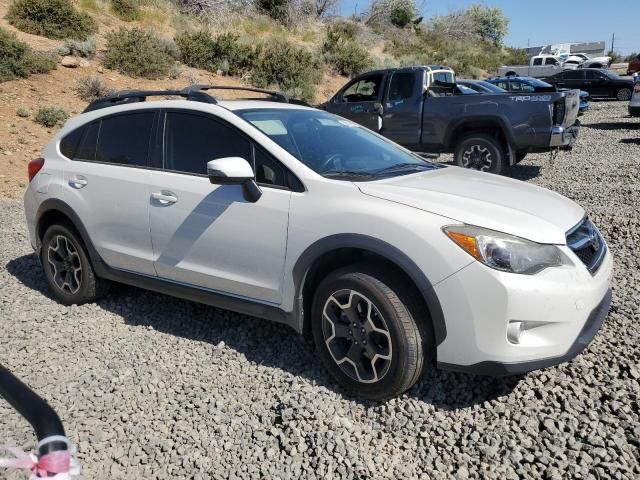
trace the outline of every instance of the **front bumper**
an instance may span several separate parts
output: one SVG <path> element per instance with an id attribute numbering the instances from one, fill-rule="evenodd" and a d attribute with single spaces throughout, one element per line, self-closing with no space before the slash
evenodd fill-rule
<path id="1" fill-rule="evenodd" d="M 553 126 L 551 129 L 551 135 L 549 143 L 549 147 L 570 148 L 574 145 L 577 140 L 578 135 L 580 126 L 577 123 L 572 126 L 568 127 L 558 126 Z"/>
<path id="2" fill-rule="evenodd" d="M 444 369 L 492 375 L 508 375 L 543 368 L 570 360 L 586 347 L 597 333 L 608 310 L 610 299 L 609 289 L 613 268 L 612 254 L 608 251 L 598 270 L 592 275 L 567 247 L 560 247 L 576 265 L 547 269 L 535 275 L 519 275 L 496 271 L 476 261 L 433 287 L 440 302 L 447 327 L 447 336 L 437 348 L 437 367 Z M 523 322 L 526 330 L 519 343 L 512 343 L 506 335 L 510 322 Z"/>

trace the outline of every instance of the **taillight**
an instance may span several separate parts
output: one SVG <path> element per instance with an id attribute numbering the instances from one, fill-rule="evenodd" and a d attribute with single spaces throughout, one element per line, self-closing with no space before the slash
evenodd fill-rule
<path id="1" fill-rule="evenodd" d="M 553 125 L 560 125 L 564 122 L 565 112 L 566 107 L 565 104 L 565 99 L 558 101 L 554 103 L 553 114 Z"/>
<path id="2" fill-rule="evenodd" d="M 39 158 L 32 160 L 28 165 L 28 174 L 29 182 L 31 182 L 37 173 L 41 170 L 44 165 L 45 161 L 44 158 Z"/>

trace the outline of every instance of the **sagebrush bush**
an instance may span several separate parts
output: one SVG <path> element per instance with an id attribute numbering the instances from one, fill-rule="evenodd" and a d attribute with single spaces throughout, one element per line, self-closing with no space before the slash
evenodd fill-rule
<path id="1" fill-rule="evenodd" d="M 96 76 L 88 76 L 79 78 L 76 82 L 74 90 L 78 97 L 86 101 L 92 101 L 98 98 L 114 94 L 116 91 L 108 86 L 102 79 Z"/>
<path id="2" fill-rule="evenodd" d="M 114 13 L 120 18 L 125 21 L 130 21 L 139 20 L 142 15 L 138 1 L 139 0 L 111 0 L 111 7 Z"/>
<path id="3" fill-rule="evenodd" d="M 327 29 L 325 39 L 322 45 L 322 49 L 323 55 L 327 63 L 337 70 L 339 74 L 350 76 L 363 72 L 373 65 L 373 59 L 366 50 L 358 45 L 356 41 L 360 30 L 359 26 L 353 22 L 344 21 L 340 21 L 330 25 Z"/>
<path id="4" fill-rule="evenodd" d="M 175 61 L 167 50 L 167 42 L 162 40 L 153 33 L 137 28 L 128 29 L 122 28 L 108 34 L 106 51 L 103 61 L 104 66 L 130 76 L 155 79 L 169 76 L 175 65 Z"/>
<path id="5" fill-rule="evenodd" d="M 322 72 L 322 63 L 318 57 L 308 50 L 281 39 L 273 39 L 258 46 L 255 62 L 251 71 L 251 83 L 256 86 L 262 88 L 270 86 L 274 86 L 282 90 L 290 96 L 309 101 L 313 99 L 315 92 L 315 86 L 320 79 Z"/>
<path id="6" fill-rule="evenodd" d="M 230 33 L 222 34 L 214 37 L 206 30 L 191 32 L 184 32 L 176 36 L 175 41 L 180 51 L 180 58 L 183 63 L 192 67 L 205 69 L 214 72 L 218 70 L 230 75 L 240 75 L 250 70 L 255 61 L 256 53 L 252 47 L 241 43 L 238 36 Z"/>
<path id="7" fill-rule="evenodd" d="M 73 39 L 84 40 L 91 34 L 97 31 L 96 22 L 87 13 L 78 11 L 69 0 L 13 0 L 9 7 L 6 19 L 17 28 L 28 33 L 39 35 L 54 39 L 72 38 Z"/>
<path id="8" fill-rule="evenodd" d="M 34 119 L 37 123 L 49 128 L 61 125 L 66 121 L 69 117 L 68 113 L 62 108 L 50 106 L 48 107 L 40 107 L 35 114 Z"/>
<path id="9" fill-rule="evenodd" d="M 292 0 L 256 0 L 256 3 L 259 9 L 260 9 L 272 18 L 279 21 L 285 21 L 288 19 L 291 8 Z"/>
<path id="10" fill-rule="evenodd" d="M 394 25 L 400 28 L 404 28 L 412 22 L 416 16 L 416 6 L 414 0 L 396 0 L 392 2 L 389 13 L 389 19 L 392 25 Z"/>
<path id="11" fill-rule="evenodd" d="M 94 58 L 96 51 L 96 42 L 95 37 L 91 36 L 85 40 L 66 39 L 63 46 L 62 46 L 57 49 L 57 53 L 63 56 L 72 55 L 85 58 Z"/>
<path id="12" fill-rule="evenodd" d="M 29 117 L 30 115 L 29 109 L 23 106 L 21 106 L 16 109 L 16 115 L 20 117 L 25 118 Z"/>
<path id="13" fill-rule="evenodd" d="M 25 43 L 17 39 L 15 35 L 0 27 L 0 82 L 11 80 L 17 78 L 23 78 L 33 73 L 45 73 L 56 68 L 57 61 L 49 55 L 33 52 L 31 48 Z"/>

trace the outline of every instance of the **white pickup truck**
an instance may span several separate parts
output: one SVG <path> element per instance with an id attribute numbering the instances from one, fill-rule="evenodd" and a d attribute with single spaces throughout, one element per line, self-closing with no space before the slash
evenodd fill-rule
<path id="1" fill-rule="evenodd" d="M 498 76 L 525 76 L 538 78 L 542 78 L 550 76 L 567 69 L 575 69 L 577 65 L 564 64 L 559 57 L 551 55 L 538 55 L 531 58 L 529 65 L 509 66 L 503 66 L 498 69 Z"/>

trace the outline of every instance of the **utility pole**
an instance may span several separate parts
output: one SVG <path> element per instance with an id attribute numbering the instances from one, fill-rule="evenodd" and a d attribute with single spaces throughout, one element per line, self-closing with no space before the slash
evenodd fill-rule
<path id="1" fill-rule="evenodd" d="M 611 47 L 610 51 L 613 53 L 614 52 L 615 36 L 615 32 L 613 32 L 612 36 Z"/>

